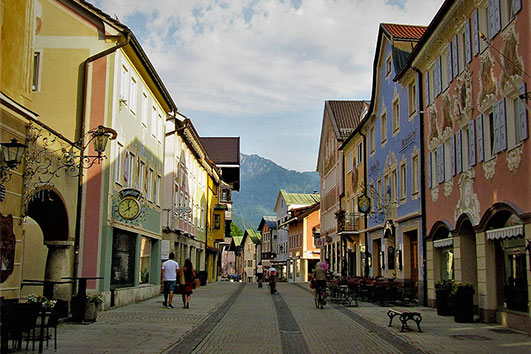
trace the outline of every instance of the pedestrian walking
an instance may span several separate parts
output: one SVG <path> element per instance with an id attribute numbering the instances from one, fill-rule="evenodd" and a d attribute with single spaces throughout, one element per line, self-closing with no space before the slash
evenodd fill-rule
<path id="1" fill-rule="evenodd" d="M 169 254 L 169 259 L 162 264 L 162 275 L 164 287 L 164 299 L 163 306 L 169 308 L 173 308 L 172 302 L 174 290 L 176 285 L 176 278 L 179 267 L 178 263 L 174 260 L 176 255 L 173 252 Z"/>
<path id="2" fill-rule="evenodd" d="M 261 288 L 262 288 L 263 277 L 264 273 L 263 267 L 261 262 L 259 262 L 256 271 L 257 279 L 258 283 L 258 287 Z"/>
<path id="3" fill-rule="evenodd" d="M 181 271 L 183 273 L 185 282 L 184 289 L 182 296 L 183 304 L 183 308 L 189 308 L 191 297 L 193 291 L 196 275 L 191 260 L 187 258 L 185 261 L 184 266 Z"/>

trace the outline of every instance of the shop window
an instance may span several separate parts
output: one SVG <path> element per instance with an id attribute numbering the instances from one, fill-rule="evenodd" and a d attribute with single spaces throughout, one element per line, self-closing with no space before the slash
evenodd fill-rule
<path id="1" fill-rule="evenodd" d="M 526 260 L 525 241 L 523 237 L 498 240 L 499 252 L 503 258 L 503 304 L 507 309 L 517 311 L 528 312 L 528 288 L 527 279 Z"/>
<path id="2" fill-rule="evenodd" d="M 146 237 L 142 237 L 141 240 L 140 259 L 139 284 L 149 283 L 150 270 L 151 258 L 152 240 Z"/>
<path id="3" fill-rule="evenodd" d="M 125 287 L 134 285 L 135 258 L 136 250 L 136 243 L 137 235 L 128 232 L 115 229 L 113 237 L 111 272 L 111 286 L 116 287 Z"/>

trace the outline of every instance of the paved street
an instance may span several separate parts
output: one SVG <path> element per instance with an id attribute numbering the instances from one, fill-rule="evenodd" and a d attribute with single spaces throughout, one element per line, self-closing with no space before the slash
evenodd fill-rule
<path id="1" fill-rule="evenodd" d="M 348 308 L 330 303 L 322 310 L 316 309 L 307 284 L 294 284 L 280 283 L 278 287 L 279 293 L 272 297 L 267 286 L 259 290 L 254 282 L 249 284 L 220 282 L 199 289 L 194 293 L 190 309 L 182 309 L 180 297 L 174 299 L 175 309 L 162 308 L 162 297 L 100 313 L 96 323 L 86 325 L 63 323 L 58 330 L 58 353 L 316 353 L 530 353 L 531 337 L 499 326 L 482 324 L 458 324 L 450 317 L 437 316 L 435 309 L 419 307 L 415 309 L 423 314 L 421 326 L 424 332 L 419 334 L 415 329 L 401 334 L 398 318 L 394 319 L 393 326 L 389 329 L 386 308 L 362 302 L 359 307 Z M 52 346 L 44 352 L 54 352 Z"/>

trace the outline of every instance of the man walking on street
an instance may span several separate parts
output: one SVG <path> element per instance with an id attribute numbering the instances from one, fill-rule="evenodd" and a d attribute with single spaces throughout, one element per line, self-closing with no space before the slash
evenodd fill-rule
<path id="1" fill-rule="evenodd" d="M 163 306 L 169 308 L 173 308 L 172 302 L 173 298 L 173 294 L 176 284 L 176 279 L 177 271 L 179 267 L 178 263 L 174 260 L 176 255 L 173 252 L 169 254 L 169 259 L 162 264 L 162 276 L 164 284 L 164 299 Z M 169 296 L 169 303 L 168 300 L 168 294 Z"/>

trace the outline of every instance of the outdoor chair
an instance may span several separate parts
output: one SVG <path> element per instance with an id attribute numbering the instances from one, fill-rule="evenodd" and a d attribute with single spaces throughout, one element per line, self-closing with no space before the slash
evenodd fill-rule
<path id="1" fill-rule="evenodd" d="M 18 303 L 11 306 L 9 313 L 9 318 L 10 326 L 9 331 L 13 340 L 13 348 L 20 351 L 24 332 L 26 334 L 26 351 L 28 350 L 29 342 L 32 332 L 34 337 L 37 319 L 41 309 L 40 304 Z M 33 351 L 34 349 L 34 342 L 33 344 Z"/>

